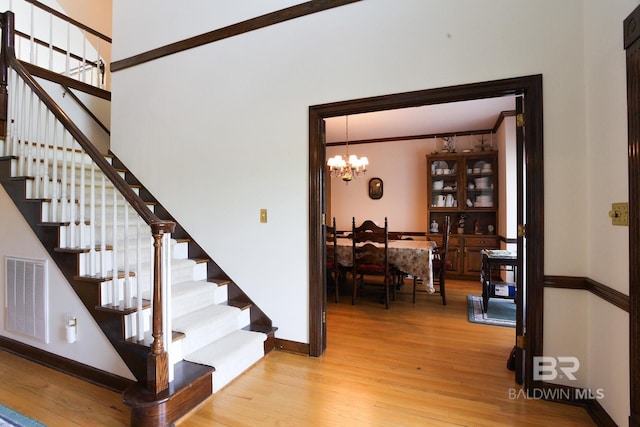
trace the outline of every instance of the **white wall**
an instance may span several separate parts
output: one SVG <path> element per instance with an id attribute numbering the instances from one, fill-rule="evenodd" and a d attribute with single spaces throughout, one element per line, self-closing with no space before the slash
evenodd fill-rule
<path id="1" fill-rule="evenodd" d="M 1 280 L 0 297 L 0 306 L 3 312 L 3 318 L 0 327 L 0 335 L 69 359 L 133 380 L 135 379 L 78 297 L 22 216 L 5 190 L 0 185 L 0 210 L 2 217 L 0 224 L 0 276 Z M 5 300 L 5 256 L 10 256 L 48 261 L 49 287 L 49 306 L 50 340 L 48 344 L 6 330 L 4 315 Z M 70 344 L 66 342 L 64 326 L 69 314 L 77 316 L 78 332 L 77 342 Z"/>
<path id="2" fill-rule="evenodd" d="M 602 141 L 622 149 L 624 121 L 624 66 L 621 42 L 622 20 L 638 1 L 627 0 L 612 6 L 608 0 L 524 1 L 486 0 L 480 5 L 472 0 L 441 1 L 433 0 L 367 0 L 262 29 L 115 73 L 113 85 L 112 147 L 214 258 L 275 322 L 278 337 L 308 343 L 308 106 L 322 103 L 542 73 L 544 88 L 545 233 L 545 274 L 585 276 L 592 274 L 614 288 L 623 286 L 627 264 L 623 255 L 613 265 L 618 267 L 610 283 L 611 262 L 602 262 L 603 247 L 624 247 L 626 230 L 612 229 L 603 221 L 610 196 L 622 201 L 626 190 L 611 184 L 625 181 L 626 162 L 618 149 L 610 150 Z M 114 59 L 119 59 L 195 33 L 216 29 L 206 18 L 228 15 L 220 2 L 188 3 L 175 12 L 150 0 L 114 2 Z M 549 340 L 544 351 L 551 355 L 583 354 L 596 351 L 599 336 L 589 333 L 593 325 L 576 320 L 560 326 L 573 340 Z M 559 313 L 584 313 L 586 295 L 578 298 L 567 292 L 548 290 L 547 323 Z M 627 416 L 624 409 L 607 400 L 604 405 L 618 423 Z M 243 17 L 265 13 L 264 7 L 255 2 L 245 6 Z M 142 21 L 150 25 L 145 38 L 131 37 Z M 269 209 L 269 224 L 259 224 L 259 208 Z M 614 318 L 608 321 L 612 329 L 623 331 L 625 324 Z M 592 173 L 605 167 L 613 172 L 602 180 Z M 171 26 L 170 13 L 190 25 Z M 628 364 L 611 368 L 619 377 Z M 616 393 L 625 386 L 606 382 Z"/>
<path id="3" fill-rule="evenodd" d="M 627 132 L 626 75 L 622 22 L 639 4 L 639 0 L 621 0 L 616 2 L 596 1 L 585 2 L 584 19 L 585 36 L 586 140 L 587 165 L 589 172 L 584 185 L 588 189 L 586 234 L 588 241 L 587 276 L 625 294 L 629 293 L 629 274 L 628 227 L 612 226 L 608 214 L 612 202 L 628 202 Z M 595 296 L 590 294 L 587 309 L 589 388 L 603 388 L 606 397 L 601 403 L 619 425 L 627 425 L 629 410 L 628 392 L 629 388 L 629 319 L 628 314 Z"/>

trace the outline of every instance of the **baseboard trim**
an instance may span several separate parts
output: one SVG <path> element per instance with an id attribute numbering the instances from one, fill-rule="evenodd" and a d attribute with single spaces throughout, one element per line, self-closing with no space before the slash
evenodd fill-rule
<path id="1" fill-rule="evenodd" d="M 121 393 L 136 382 L 113 374 L 112 374 L 67 358 L 39 349 L 9 338 L 0 336 L 0 349 L 11 353 L 55 370 L 105 388 Z"/>
<path id="2" fill-rule="evenodd" d="M 630 300 L 629 296 L 594 280 L 586 277 L 564 276 L 545 276 L 544 283 L 544 287 L 570 289 L 586 290 L 621 309 L 629 313 L 630 309 Z"/>
<path id="3" fill-rule="evenodd" d="M 614 421 L 596 399 L 592 399 L 587 402 L 587 410 L 589 414 L 595 423 L 600 427 L 617 427 L 617 425 Z"/>
<path id="4" fill-rule="evenodd" d="M 587 412 L 595 423 L 600 427 L 617 427 L 617 425 L 602 406 L 596 398 L 592 397 L 593 393 L 588 390 L 564 385 L 542 382 L 540 384 L 539 395 L 545 400 L 566 404 L 575 405 L 584 407 Z M 587 398 L 584 396 L 590 396 Z"/>
<path id="5" fill-rule="evenodd" d="M 288 352 L 308 356 L 310 349 L 310 345 L 308 344 L 277 338 L 275 340 L 275 348 L 276 350 Z"/>

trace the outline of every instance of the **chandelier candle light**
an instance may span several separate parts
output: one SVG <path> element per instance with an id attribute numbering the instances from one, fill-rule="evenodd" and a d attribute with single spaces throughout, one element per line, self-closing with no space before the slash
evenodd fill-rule
<path id="1" fill-rule="evenodd" d="M 366 174 L 366 168 L 369 164 L 367 156 L 359 158 L 355 155 L 349 155 L 349 151 L 348 144 L 349 140 L 348 135 L 348 116 L 346 116 L 346 139 L 345 143 L 346 149 L 346 156 L 338 155 L 327 160 L 327 166 L 332 177 L 338 177 L 347 183 L 361 174 Z"/>

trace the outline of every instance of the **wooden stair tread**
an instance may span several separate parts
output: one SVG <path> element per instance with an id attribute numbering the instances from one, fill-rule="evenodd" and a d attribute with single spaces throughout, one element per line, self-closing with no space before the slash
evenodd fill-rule
<path id="1" fill-rule="evenodd" d="M 87 253 L 91 251 L 91 248 L 79 248 L 73 247 L 71 248 L 55 248 L 54 250 L 55 252 L 68 253 Z M 110 245 L 106 245 L 104 250 L 111 250 L 114 248 Z M 93 249 L 96 251 L 100 251 L 103 249 L 99 246 L 97 246 Z"/>
<path id="2" fill-rule="evenodd" d="M 113 280 L 113 272 L 108 272 L 105 277 L 94 275 L 96 276 L 74 276 L 75 280 L 93 283 L 97 283 L 105 281 Z M 120 279 L 125 278 L 124 271 L 117 271 L 117 278 Z M 135 277 L 135 272 L 129 271 L 129 277 Z"/>
<path id="3" fill-rule="evenodd" d="M 124 315 L 134 313 L 138 311 L 137 302 L 137 298 L 133 297 L 132 300 L 132 307 L 125 307 L 123 302 L 116 306 L 110 305 L 97 306 L 94 308 L 98 311 L 117 313 Z M 151 303 L 150 300 L 144 299 L 142 301 L 142 309 L 146 309 L 151 307 Z"/>
<path id="4" fill-rule="evenodd" d="M 215 284 L 218 286 L 223 286 L 228 285 L 232 283 L 232 281 L 228 279 L 217 279 L 213 278 L 211 279 L 207 279 L 207 282 Z"/>
<path id="5" fill-rule="evenodd" d="M 242 310 L 245 310 L 253 306 L 253 304 L 249 302 L 236 300 L 229 300 L 227 303 L 229 306 L 238 308 Z"/>
<path id="6" fill-rule="evenodd" d="M 264 333 L 268 335 L 274 334 L 278 329 L 279 328 L 271 326 L 263 325 L 254 324 L 250 325 L 247 325 L 242 329 L 247 330 L 255 332 L 260 332 Z"/>

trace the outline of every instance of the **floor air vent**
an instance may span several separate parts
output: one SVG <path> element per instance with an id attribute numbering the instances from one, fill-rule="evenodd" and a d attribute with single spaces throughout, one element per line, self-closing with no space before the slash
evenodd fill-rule
<path id="1" fill-rule="evenodd" d="M 6 288 L 5 300 L 6 308 L 5 327 L 7 331 L 11 331 L 37 339 L 45 343 L 49 342 L 47 317 L 48 309 L 48 291 L 47 260 L 35 260 L 10 257 L 6 257 Z"/>

